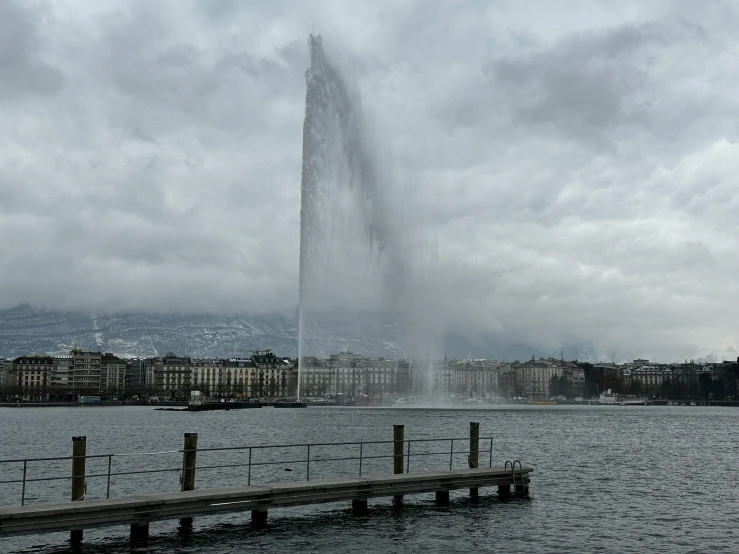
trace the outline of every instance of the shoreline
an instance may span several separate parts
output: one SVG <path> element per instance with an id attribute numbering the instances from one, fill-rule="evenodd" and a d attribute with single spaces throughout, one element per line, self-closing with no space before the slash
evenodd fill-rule
<path id="1" fill-rule="evenodd" d="M 124 406 L 137 407 L 186 407 L 188 402 L 171 402 L 149 403 L 136 403 L 116 402 L 94 403 L 85 404 L 74 402 L 22 402 L 18 403 L 14 402 L 0 402 L 0 408 L 39 408 L 62 407 L 120 407 Z"/>
<path id="2" fill-rule="evenodd" d="M 655 407 L 661 408 L 666 407 L 674 408 L 679 407 L 689 408 L 706 407 L 739 407 L 739 401 L 713 401 L 692 405 L 687 404 L 679 405 L 657 404 L 620 406 L 615 404 L 559 403 L 555 404 L 529 404 L 520 402 L 471 405 L 457 404 L 417 404 L 368 406 L 364 405 L 341 405 L 319 404 L 308 404 L 309 407 L 358 408 L 412 409 L 427 408 L 440 408 L 473 409 L 471 410 L 519 407 L 529 407 L 546 408 L 570 406 L 613 407 L 628 409 L 632 408 Z M 0 408 L 56 408 L 60 407 L 75 408 L 128 407 L 147 407 L 159 409 L 182 408 L 187 408 L 188 402 L 135 403 L 117 402 L 109 402 L 94 404 L 83 404 L 71 402 L 0 402 Z"/>

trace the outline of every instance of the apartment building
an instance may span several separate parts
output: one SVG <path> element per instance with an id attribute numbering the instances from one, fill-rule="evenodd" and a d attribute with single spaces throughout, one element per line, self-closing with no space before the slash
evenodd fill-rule
<path id="1" fill-rule="evenodd" d="M 517 395 L 520 396 L 536 398 L 545 398 L 550 396 L 550 382 L 552 377 L 562 377 L 565 368 L 562 365 L 542 359 L 528 361 L 516 367 L 516 381 Z"/>
<path id="2" fill-rule="evenodd" d="M 62 390 L 71 389 L 74 371 L 73 359 L 72 355 L 57 355 L 53 357 L 53 365 L 51 375 L 51 384 L 52 388 Z"/>
<path id="3" fill-rule="evenodd" d="M 127 390 L 130 375 L 128 371 L 128 365 L 126 360 L 117 357 L 110 353 L 106 353 L 101 356 L 100 365 L 99 393 L 120 394 Z"/>
<path id="4" fill-rule="evenodd" d="M 73 369 L 72 376 L 72 389 L 79 394 L 98 394 L 100 387 L 100 374 L 102 353 L 83 349 L 73 349 L 71 353 Z"/>
<path id="5" fill-rule="evenodd" d="M 149 372 L 147 379 L 147 388 L 150 394 L 157 394 L 171 400 L 189 400 L 192 380 L 192 360 L 188 357 L 180 357 L 172 353 L 167 353 L 164 358 L 155 360 L 148 368 Z"/>
<path id="6" fill-rule="evenodd" d="M 481 398 L 486 397 L 498 395 L 498 381 L 500 369 L 504 364 L 500 362 L 489 360 L 460 360 L 452 363 L 453 385 L 454 393 L 469 397 L 477 397 Z"/>
<path id="7" fill-rule="evenodd" d="M 326 359 L 304 357 L 301 379 L 301 395 L 310 396 L 338 396 L 355 397 L 360 395 L 379 396 L 386 394 L 408 394 L 413 385 L 412 381 L 411 364 L 407 362 L 374 358 L 366 358 L 349 352 L 337 353 Z"/>
<path id="8" fill-rule="evenodd" d="M 9 371 L 8 392 L 22 399 L 39 401 L 48 399 L 53 363 L 53 357 L 46 355 L 26 355 L 14 359 Z"/>

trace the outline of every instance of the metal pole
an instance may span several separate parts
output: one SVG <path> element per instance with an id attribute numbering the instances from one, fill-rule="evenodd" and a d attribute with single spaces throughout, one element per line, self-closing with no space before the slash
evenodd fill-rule
<path id="1" fill-rule="evenodd" d="M 409 473 L 410 458 L 411 442 L 409 439 L 407 449 L 406 468 L 406 473 Z"/>
<path id="2" fill-rule="evenodd" d="M 310 480 L 310 445 L 311 444 L 307 445 L 307 465 L 306 476 L 306 480 Z"/>
<path id="3" fill-rule="evenodd" d="M 24 504 L 25 494 L 26 483 L 27 465 L 27 460 L 24 460 L 23 465 L 23 474 L 22 493 L 21 506 L 25 505 Z"/>
<path id="4" fill-rule="evenodd" d="M 490 454 L 489 463 L 489 467 L 492 467 L 492 459 L 493 443 L 493 439 L 491 436 L 490 441 Z"/>
<path id="5" fill-rule="evenodd" d="M 451 439 L 450 456 L 449 465 L 449 469 L 452 470 L 453 463 L 454 445 L 454 439 Z"/>
<path id="6" fill-rule="evenodd" d="M 249 448 L 248 470 L 248 480 L 247 485 L 250 486 L 251 480 L 251 476 L 252 456 L 252 449 L 250 446 Z"/>
<path id="7" fill-rule="evenodd" d="M 360 448 L 359 467 L 359 477 L 361 477 L 362 473 L 362 465 L 363 447 L 363 443 L 360 443 Z"/>
<path id="8" fill-rule="evenodd" d="M 110 486 L 111 470 L 112 459 L 112 455 L 108 455 L 108 463 L 107 480 L 106 499 L 109 499 Z"/>

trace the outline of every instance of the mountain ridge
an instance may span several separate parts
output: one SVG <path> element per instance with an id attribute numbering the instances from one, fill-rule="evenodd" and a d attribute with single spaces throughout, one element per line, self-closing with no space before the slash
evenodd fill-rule
<path id="1" fill-rule="evenodd" d="M 21 305 L 0 311 L 0 356 L 11 358 L 24 354 L 63 354 L 75 347 L 104 351 L 127 357 L 138 356 L 150 357 L 161 356 L 168 352 L 200 358 L 240 356 L 253 350 L 270 348 L 278 355 L 298 357 L 297 317 L 275 314 L 251 315 L 247 314 L 227 315 L 196 314 L 192 315 L 131 313 L 105 314 L 92 314 L 80 312 L 38 309 L 28 304 Z M 396 339 L 398 329 L 391 324 L 377 324 L 355 314 L 321 321 L 312 327 L 311 334 L 318 355 L 325 356 L 345 350 L 370 357 L 406 358 Z M 448 333 L 442 340 L 446 355 L 453 358 L 493 358 L 501 360 L 526 359 L 542 353 L 522 343 L 500 341 L 490 335 L 472 339 L 460 333 Z"/>

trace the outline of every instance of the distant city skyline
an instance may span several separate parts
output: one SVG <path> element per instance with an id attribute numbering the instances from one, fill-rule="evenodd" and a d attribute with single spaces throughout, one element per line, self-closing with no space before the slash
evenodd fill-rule
<path id="1" fill-rule="evenodd" d="M 553 398 L 613 404 L 619 401 L 640 404 L 657 397 L 664 406 L 670 400 L 720 400 L 726 405 L 735 405 L 738 391 L 739 360 L 708 364 L 692 363 L 655 364 L 645 359 L 637 359 L 625 364 L 594 364 L 548 357 L 512 362 L 485 359 L 471 360 L 443 359 L 428 364 L 411 360 L 371 357 L 345 352 L 302 359 L 299 371 L 297 360 L 281 356 L 270 350 L 251 352 L 249 356 L 200 358 L 170 352 L 162 356 L 123 359 L 101 351 L 74 348 L 68 355 L 50 356 L 27 354 L 0 361 L 0 400 L 18 398 L 31 401 L 76 400 L 79 394 L 98 394 L 121 401 L 124 395 L 156 400 L 187 401 L 194 389 L 207 396 L 231 398 L 254 397 L 294 397 L 299 389 L 307 397 L 319 397 L 336 403 L 361 405 L 405 402 L 405 396 L 433 401 L 454 402 L 466 397 L 495 402 L 495 398 L 547 400 Z"/>
<path id="2" fill-rule="evenodd" d="M 492 337 L 504 344 L 523 344 L 549 355 L 571 347 L 597 358 L 736 359 L 739 342 L 739 217 L 739 155 L 737 6 L 730 2 L 541 2 L 347 2 L 334 4 L 117 0 L 103 3 L 81 0 L 53 4 L 0 0 L 0 43 L 5 68 L 0 93 L 0 231 L 4 249 L 0 261 L 0 311 L 27 302 L 38 308 L 102 314 L 123 312 L 293 314 L 297 304 L 301 149 L 308 34 L 313 28 L 347 57 L 367 110 L 385 144 L 418 248 L 434 252 L 426 270 L 444 294 L 446 332 L 477 342 Z"/>

